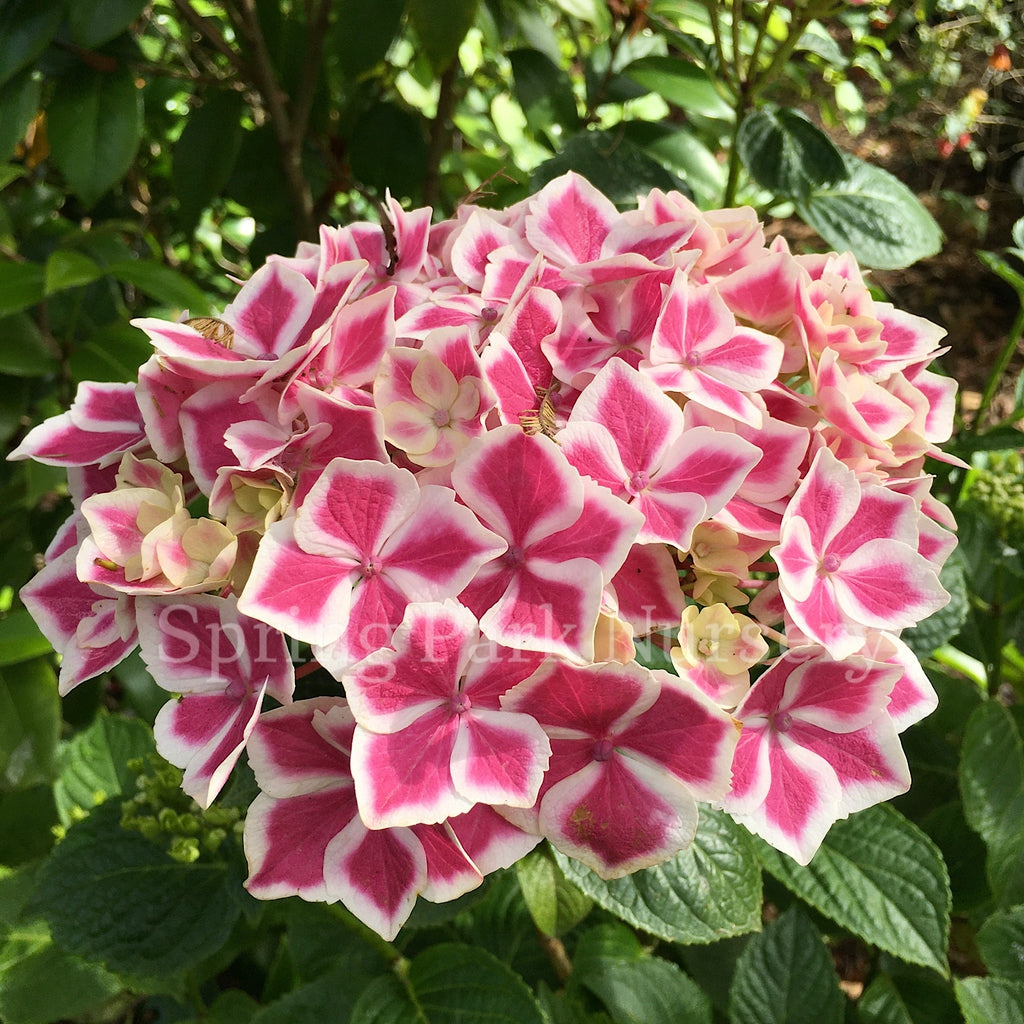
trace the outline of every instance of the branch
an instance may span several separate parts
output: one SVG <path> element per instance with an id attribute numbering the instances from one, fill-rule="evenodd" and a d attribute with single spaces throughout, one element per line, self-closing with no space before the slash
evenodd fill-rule
<path id="1" fill-rule="evenodd" d="M 240 56 L 230 45 L 226 40 L 215 23 L 200 14 L 193 8 L 188 0 L 173 0 L 175 6 L 179 11 L 186 22 L 190 25 L 218 52 L 227 59 L 235 70 L 241 72 L 243 68 Z"/>
<path id="2" fill-rule="evenodd" d="M 431 123 L 429 143 L 422 198 L 424 205 L 433 207 L 437 202 L 440 192 L 440 165 L 451 138 L 450 124 L 455 105 L 455 94 L 454 85 L 459 65 L 456 57 L 441 76 L 436 115 Z"/>

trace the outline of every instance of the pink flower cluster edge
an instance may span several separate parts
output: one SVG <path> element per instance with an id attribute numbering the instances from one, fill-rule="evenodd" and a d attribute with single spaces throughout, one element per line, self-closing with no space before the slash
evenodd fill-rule
<path id="1" fill-rule="evenodd" d="M 833 821 L 905 791 L 911 781 L 898 733 L 933 710 L 936 695 L 899 633 L 947 603 L 937 572 L 955 543 L 951 516 L 932 495 L 924 463 L 951 434 L 955 383 L 930 369 L 943 331 L 872 297 L 851 255 L 795 255 L 746 208 L 702 211 L 682 195 L 654 190 L 623 213 L 579 175 L 568 174 L 504 211 L 464 206 L 448 221 L 389 202 L 390 224 L 321 228 L 320 242 L 266 261 L 216 319 L 136 321 L 155 347 L 134 384 L 83 383 L 70 410 L 34 428 L 12 456 L 66 467 L 75 509 L 21 597 L 61 656 L 60 692 L 115 666 L 136 647 L 169 699 L 154 723 L 159 752 L 184 771 L 183 789 L 205 807 L 219 792 L 244 748 L 261 790 L 246 814 L 247 889 L 257 897 L 339 901 L 386 938 L 396 935 L 417 900 L 450 901 L 545 840 L 608 879 L 661 863 L 692 843 L 701 801 L 715 805 L 800 863 L 808 863 Z M 323 668 L 318 696 L 295 700 L 296 664 Z"/>

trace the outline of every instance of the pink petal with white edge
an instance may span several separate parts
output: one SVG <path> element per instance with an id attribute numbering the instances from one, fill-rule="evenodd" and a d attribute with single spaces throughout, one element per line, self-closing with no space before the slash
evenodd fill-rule
<path id="1" fill-rule="evenodd" d="M 261 540 L 249 578 L 239 599 L 239 609 L 245 614 L 264 621 L 299 640 L 315 644 L 329 644 L 342 635 L 348 622 L 356 571 L 355 561 L 308 554 L 296 544 L 293 535 L 293 519 L 274 523 Z"/>
<path id="2" fill-rule="evenodd" d="M 612 753 L 607 761 L 596 761 L 553 786 L 541 799 L 539 824 L 543 833 L 555 846 L 593 869 L 602 878 L 613 879 L 662 862 L 689 845 L 695 835 L 698 815 L 696 803 L 685 787 L 660 771 Z"/>
<path id="3" fill-rule="evenodd" d="M 414 826 L 411 831 L 422 846 L 426 858 L 427 880 L 420 894 L 424 899 L 435 903 L 448 902 L 478 887 L 484 876 L 462 847 L 449 822 L 439 824 Z"/>
<path id="4" fill-rule="evenodd" d="M 537 845 L 543 838 L 538 834 L 530 834 L 510 823 L 489 806 L 479 804 L 466 813 L 450 819 L 448 823 L 468 856 L 484 875 L 512 865 Z"/>
<path id="5" fill-rule="evenodd" d="M 610 583 L 616 597 L 620 616 L 630 623 L 636 636 L 644 636 L 658 629 L 677 624 L 686 600 L 679 584 L 679 574 L 672 556 L 664 544 L 633 544 L 622 565 Z"/>
<path id="6" fill-rule="evenodd" d="M 368 830 L 359 818 L 355 818 L 330 841 L 324 854 L 324 876 L 329 899 L 339 900 L 358 918 L 388 941 L 394 938 L 411 913 L 417 896 L 427 886 L 427 861 L 422 844 L 409 829 Z"/>
<path id="7" fill-rule="evenodd" d="M 308 320 L 314 304 L 314 290 L 303 275 L 280 262 L 268 262 L 256 271 L 242 287 L 236 298 L 224 310 L 223 319 L 233 326 L 236 336 L 236 348 L 239 341 L 243 342 L 243 352 L 262 358 L 279 357 L 292 348 Z"/>
<path id="8" fill-rule="evenodd" d="M 897 732 L 901 732 L 931 714 L 938 706 L 938 698 L 934 688 L 924 671 L 918 658 L 902 640 L 893 635 L 883 634 L 874 644 L 870 639 L 865 649 L 873 659 L 884 661 L 901 669 L 902 673 L 894 684 L 886 710 Z"/>
<path id="9" fill-rule="evenodd" d="M 525 225 L 526 237 L 531 244 L 558 266 L 571 266 L 599 259 L 605 238 L 620 217 L 613 204 L 589 182 L 575 173 L 570 172 L 546 184 L 530 201 Z"/>

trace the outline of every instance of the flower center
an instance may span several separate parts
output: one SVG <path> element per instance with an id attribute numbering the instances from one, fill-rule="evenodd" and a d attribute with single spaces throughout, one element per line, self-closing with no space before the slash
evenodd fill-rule
<path id="1" fill-rule="evenodd" d="M 468 711 L 472 708 L 472 702 L 469 696 L 463 692 L 458 692 L 451 697 L 449 701 L 449 709 L 453 715 L 461 715 Z"/>
<path id="2" fill-rule="evenodd" d="M 650 483 L 650 477 L 645 471 L 635 471 L 624 483 L 624 488 L 631 496 L 637 496 L 647 489 Z"/>
<path id="3" fill-rule="evenodd" d="M 498 313 L 497 309 L 491 306 L 484 306 L 480 312 L 480 318 L 486 322 L 492 322 L 496 321 L 498 317 Z"/>
<path id="4" fill-rule="evenodd" d="M 596 742 L 593 748 L 592 754 L 595 761 L 602 762 L 608 761 L 614 750 L 614 746 L 608 738 L 603 738 Z"/>
<path id="5" fill-rule="evenodd" d="M 628 346 L 632 340 L 632 334 L 626 329 L 624 328 L 617 331 L 615 338 L 616 342 L 621 346 Z"/>
<path id="6" fill-rule="evenodd" d="M 448 409 L 437 409 L 433 414 L 432 418 L 434 425 L 440 428 L 448 426 L 451 422 L 451 415 Z"/>
<path id="7" fill-rule="evenodd" d="M 361 567 L 360 572 L 363 578 L 371 578 L 380 574 L 382 567 L 372 560 L 367 560 Z"/>
<path id="8" fill-rule="evenodd" d="M 831 574 L 837 571 L 841 564 L 841 560 L 839 556 L 833 553 L 827 553 L 821 560 L 819 568 L 819 572 L 823 575 Z"/>
<path id="9" fill-rule="evenodd" d="M 510 546 L 507 551 L 503 554 L 502 559 L 507 567 L 516 568 L 524 562 L 525 558 L 523 549 L 518 546 Z"/>

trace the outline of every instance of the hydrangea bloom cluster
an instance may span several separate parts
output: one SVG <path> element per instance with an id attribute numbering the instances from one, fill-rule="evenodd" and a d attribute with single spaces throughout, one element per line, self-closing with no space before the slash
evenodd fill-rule
<path id="1" fill-rule="evenodd" d="M 386 937 L 395 935 L 417 899 L 451 900 L 544 839 L 608 879 L 665 861 L 693 841 L 700 802 L 711 802 L 804 864 L 835 820 L 906 790 L 910 778 L 897 733 L 932 710 L 936 696 L 899 634 L 948 601 L 936 573 L 956 540 L 922 466 L 951 432 L 954 383 L 928 369 L 943 333 L 931 323 L 873 299 L 850 255 L 794 256 L 780 238 L 769 244 L 752 209 L 701 211 L 680 194 L 653 191 L 624 214 L 585 180 L 570 173 L 504 211 L 463 207 L 447 222 L 390 203 L 390 224 L 322 228 L 319 242 L 266 262 L 215 320 L 137 320 L 156 350 L 133 384 L 83 384 L 70 411 L 34 428 L 14 455 L 66 467 L 75 510 L 22 596 L 61 655 L 61 692 L 114 666 L 136 647 L 169 699 L 154 724 L 159 751 L 184 771 L 183 789 L 207 807 L 245 749 L 261 790 L 244 824 L 250 893 L 340 902 Z M 295 700 L 296 662 L 321 665 L 319 696 Z"/>

